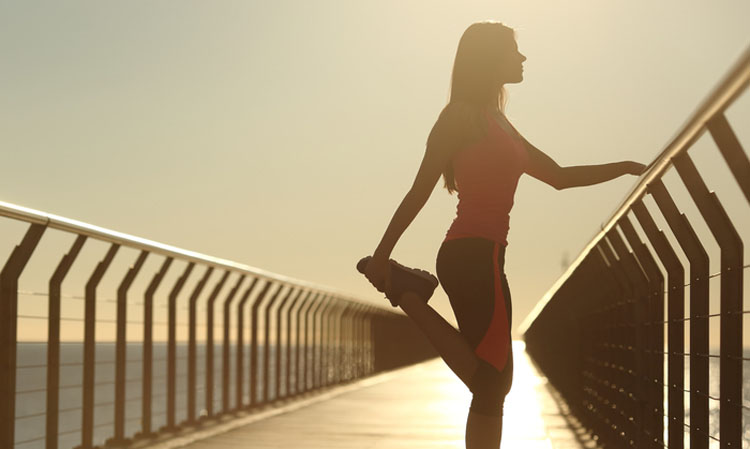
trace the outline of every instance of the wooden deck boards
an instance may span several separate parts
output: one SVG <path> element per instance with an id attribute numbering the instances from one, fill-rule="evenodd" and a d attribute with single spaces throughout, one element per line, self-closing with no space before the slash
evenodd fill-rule
<path id="1" fill-rule="evenodd" d="M 242 448 L 265 449 L 290 448 L 300 449 L 337 448 L 387 449 L 464 449 L 464 430 L 471 394 L 440 358 L 384 374 L 321 395 L 294 406 L 295 410 L 263 412 L 269 417 L 259 417 L 253 422 L 204 438 L 199 434 L 161 447 L 185 447 L 189 449 L 238 449 Z M 577 449 L 583 447 L 570 427 L 546 385 L 546 381 L 531 364 L 521 342 L 514 342 L 515 367 L 513 388 L 506 399 L 502 448 L 555 449 Z"/>

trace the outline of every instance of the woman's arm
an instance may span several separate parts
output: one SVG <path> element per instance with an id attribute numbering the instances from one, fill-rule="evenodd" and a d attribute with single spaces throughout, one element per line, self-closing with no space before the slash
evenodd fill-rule
<path id="1" fill-rule="evenodd" d="M 462 122 L 466 113 L 459 108 L 449 106 L 444 109 L 432 130 L 428 139 L 424 156 L 412 186 L 395 212 L 378 246 L 373 254 L 374 258 L 378 257 L 388 259 L 396 243 L 403 233 L 413 220 L 429 198 L 438 180 L 456 148 L 460 145 L 462 130 Z"/>
<path id="2" fill-rule="evenodd" d="M 637 162 L 627 161 L 595 165 L 561 167 L 552 159 L 540 150 L 531 144 L 524 138 L 523 140 L 525 144 L 529 158 L 529 162 L 526 172 L 533 177 L 552 186 L 558 190 L 574 187 L 586 186 L 605 182 L 626 174 L 639 175 L 645 171 L 646 166 Z"/>
<path id="3" fill-rule="evenodd" d="M 372 256 L 388 259 L 397 241 L 422 208 L 429 198 L 449 158 L 448 146 L 442 145 L 432 145 L 428 144 L 419 169 L 412 186 L 403 199 L 394 214 L 378 246 Z"/>

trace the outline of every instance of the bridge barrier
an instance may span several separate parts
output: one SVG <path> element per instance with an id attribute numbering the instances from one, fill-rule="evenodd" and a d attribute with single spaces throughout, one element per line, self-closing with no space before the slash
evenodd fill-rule
<path id="1" fill-rule="evenodd" d="M 17 235 L 20 242 L 11 249 L 0 274 L 0 448 L 88 448 L 133 446 L 278 402 L 298 399 L 310 392 L 437 356 L 433 348 L 406 316 L 360 301 L 343 292 L 247 266 L 0 201 L 4 239 Z M 27 265 L 34 265 L 36 286 L 29 291 L 18 287 Z M 74 293 L 64 293 L 63 282 L 73 285 Z"/>
<path id="2" fill-rule="evenodd" d="M 749 367 L 750 355 L 743 353 L 743 340 L 750 341 L 742 320 L 750 315 L 748 255 L 742 241 L 750 238 L 750 161 L 726 115 L 750 84 L 750 47 L 675 136 L 606 223 L 544 296 L 521 326 L 529 353 L 594 437 L 605 447 L 683 448 L 688 438 L 690 448 L 747 448 L 750 443 L 750 386 L 743 379 L 743 367 Z M 716 189 L 735 200 L 723 203 L 703 179 L 711 173 Z M 745 115 L 738 129 L 746 132 L 750 123 Z M 703 136 L 707 130 L 714 143 Z"/>

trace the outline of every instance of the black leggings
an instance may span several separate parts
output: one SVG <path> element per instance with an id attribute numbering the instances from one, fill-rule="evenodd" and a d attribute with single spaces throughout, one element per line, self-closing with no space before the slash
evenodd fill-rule
<path id="1" fill-rule="evenodd" d="M 479 367 L 469 383 L 469 388 L 473 395 L 470 411 L 495 417 L 501 415 L 505 397 L 511 388 L 513 366 L 510 330 L 512 322 L 512 309 L 508 282 L 503 270 L 504 264 L 505 247 L 498 243 L 481 237 L 469 237 L 444 241 L 438 251 L 436 266 L 437 276 L 449 299 L 461 332 L 466 338 L 479 359 Z"/>

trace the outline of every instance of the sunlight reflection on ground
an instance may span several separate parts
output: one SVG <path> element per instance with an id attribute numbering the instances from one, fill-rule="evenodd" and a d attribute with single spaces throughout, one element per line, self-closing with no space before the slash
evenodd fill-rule
<path id="1" fill-rule="evenodd" d="M 521 447 L 535 449 L 553 449 L 554 447 L 545 428 L 543 417 L 543 411 L 539 396 L 539 390 L 544 388 L 546 380 L 541 374 L 534 369 L 525 351 L 525 342 L 516 339 L 513 343 L 514 365 L 514 375 L 512 388 L 505 402 L 502 447 Z M 468 407 L 471 401 L 471 393 L 458 379 L 456 382 L 444 383 L 445 398 L 451 398 L 450 407 L 440 402 L 434 403 L 432 412 L 444 415 L 449 422 L 465 424 Z M 457 442 L 457 447 L 463 447 L 463 441 Z M 461 408 L 456 404 L 467 404 Z"/>

